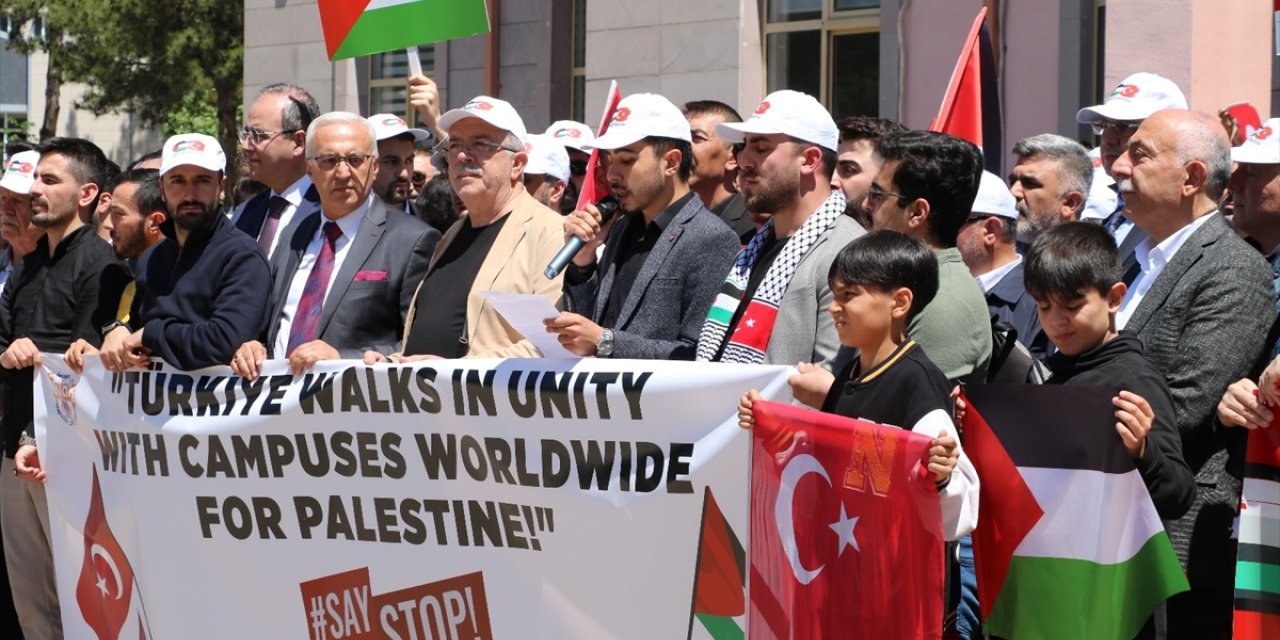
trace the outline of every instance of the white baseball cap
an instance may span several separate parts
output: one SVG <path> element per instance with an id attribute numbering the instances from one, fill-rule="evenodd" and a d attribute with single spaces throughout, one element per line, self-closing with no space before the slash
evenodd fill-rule
<path id="1" fill-rule="evenodd" d="M 40 152 L 32 150 L 13 154 L 8 167 L 0 178 L 0 187 L 20 195 L 28 195 L 35 180 L 35 173 L 40 157 Z"/>
<path id="2" fill-rule="evenodd" d="M 1016 208 L 1015 199 L 1004 181 L 990 171 L 983 171 L 975 200 L 971 208 L 972 213 L 986 214 L 1016 220 L 1018 216 Z"/>
<path id="3" fill-rule="evenodd" d="M 409 128 L 406 122 L 398 116 L 384 113 L 372 115 L 366 119 L 374 129 L 376 141 L 380 141 L 392 138 L 408 133 L 413 136 L 414 141 L 423 141 L 432 135 L 423 129 Z"/>
<path id="4" fill-rule="evenodd" d="M 1262 123 L 1261 127 L 1255 130 L 1240 146 L 1232 148 L 1231 153 L 1233 162 L 1253 164 L 1280 164 L 1280 118 L 1271 118 Z"/>
<path id="5" fill-rule="evenodd" d="M 1084 124 L 1093 124 L 1104 120 L 1121 121 L 1137 121 L 1144 120 L 1156 112 L 1166 109 L 1188 109 L 1187 102 L 1183 93 L 1173 81 L 1153 73 L 1141 72 L 1129 76 L 1116 86 L 1104 104 L 1083 108 L 1077 114 L 1077 122 Z"/>
<path id="6" fill-rule="evenodd" d="M 1090 190 L 1081 213 L 1081 220 L 1104 220 L 1108 218 L 1115 212 L 1118 205 L 1118 196 L 1116 190 L 1111 187 L 1115 184 L 1114 179 L 1099 166 L 1094 168 Z"/>
<path id="7" fill-rule="evenodd" d="M 193 165 L 212 171 L 223 172 L 226 168 L 226 157 L 218 141 L 210 136 L 197 133 L 173 135 L 163 144 L 160 171 L 162 176 L 174 168 L 183 165 Z"/>
<path id="8" fill-rule="evenodd" d="M 665 97 L 649 93 L 640 93 L 627 96 L 620 101 L 604 134 L 583 145 L 588 148 L 611 150 L 631 145 L 644 138 L 652 136 L 675 139 L 692 142 L 691 133 L 688 121 L 680 110 Z"/>
<path id="9" fill-rule="evenodd" d="M 743 142 L 746 134 L 782 134 L 820 146 L 833 151 L 837 150 L 839 139 L 839 131 L 829 112 L 813 96 L 792 90 L 780 90 L 769 94 L 757 107 L 747 121 L 739 123 L 719 123 L 716 128 L 717 137 L 732 144 Z"/>
<path id="10" fill-rule="evenodd" d="M 568 182 L 570 178 L 569 158 L 565 146 L 551 136 L 543 134 L 530 134 L 525 142 L 528 161 L 524 171 L 525 174 L 546 175 L 557 179 L 563 182 Z"/>
<path id="11" fill-rule="evenodd" d="M 515 135 L 522 141 L 528 136 L 523 120 L 511 104 L 503 100 L 482 95 L 469 100 L 463 107 L 450 110 L 440 117 L 438 124 L 438 128 L 447 135 L 453 124 L 464 118 L 478 118 L 491 125 Z"/>
<path id="12" fill-rule="evenodd" d="M 589 152 L 590 148 L 584 148 L 584 145 L 595 139 L 594 133 L 586 124 L 570 120 L 560 120 L 551 124 L 547 129 L 544 134 L 554 138 L 567 148 L 572 148 L 584 152 Z"/>

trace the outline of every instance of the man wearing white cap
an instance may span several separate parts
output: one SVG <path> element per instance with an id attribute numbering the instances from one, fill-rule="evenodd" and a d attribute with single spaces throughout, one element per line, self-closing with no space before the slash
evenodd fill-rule
<path id="1" fill-rule="evenodd" d="M 1232 149 L 1232 159 L 1237 165 L 1232 175 L 1230 184 L 1235 205 L 1232 223 L 1270 262 L 1275 275 L 1274 286 L 1278 298 L 1276 307 L 1280 311 L 1280 250 L 1280 188 L 1280 118 L 1271 118 L 1249 136 L 1243 144 Z"/>
<path id="2" fill-rule="evenodd" d="M 1010 172 L 1008 190 L 1016 200 L 1018 241 L 1025 246 L 1033 242 L 1040 233 L 1061 223 L 1078 220 L 1090 190 L 1093 174 L 1093 167 L 1087 151 L 1080 143 L 1060 135 L 1045 133 L 1026 138 L 1016 143 L 1013 148 L 1015 163 Z"/>
<path id="3" fill-rule="evenodd" d="M 591 128 L 582 123 L 570 120 L 559 120 L 551 124 L 546 130 L 544 134 L 560 142 L 565 147 L 569 157 L 571 177 L 562 200 L 561 212 L 567 215 L 574 209 L 586 175 L 586 170 L 591 149 L 587 146 L 595 137 Z"/>
<path id="4" fill-rule="evenodd" d="M 30 188 L 32 223 L 46 232 L 16 268 L 0 300 L 0 367 L 5 368 L 3 411 L 5 455 L 0 472 L 0 525 L 3 529 L 4 551 L 15 607 L 26 639 L 62 638 L 61 619 L 49 538 L 49 519 L 43 483 L 46 479 L 35 441 L 32 387 L 42 352 L 62 353 L 79 337 L 100 345 L 97 323 L 100 298 L 118 298 L 129 276 L 110 248 L 86 221 L 95 206 L 107 160 L 99 148 L 84 139 L 57 137 L 42 141 Z M 5 189 L 24 188 L 26 178 L 19 184 L 6 178 Z"/>
<path id="5" fill-rule="evenodd" d="M 168 216 L 161 228 L 166 238 L 143 254 L 136 272 L 138 313 L 131 315 L 129 323 L 113 322 L 104 328 L 104 340 L 100 355 L 105 366 L 114 372 L 147 365 L 153 356 L 185 371 L 228 363 L 237 347 L 263 333 L 272 277 L 264 253 L 254 239 L 238 231 L 218 207 L 225 187 L 226 158 L 217 140 L 204 134 L 181 134 L 170 137 L 163 145 L 160 179 Z"/>
<path id="6" fill-rule="evenodd" d="M 373 187 L 374 192 L 387 206 L 413 215 L 411 195 L 415 153 L 414 144 L 430 137 L 430 133 L 421 129 L 409 128 L 406 122 L 398 116 L 384 113 L 370 116 L 367 120 L 374 130 L 376 135 L 379 167 Z"/>
<path id="7" fill-rule="evenodd" d="M 30 190 L 34 182 L 34 178 L 40 155 L 38 151 L 24 151 L 14 155 L 0 177 L 0 235 L 8 245 L 0 255 L 0 263 L 4 267 L 0 274 L 0 294 L 2 294 L 13 270 L 27 254 L 34 250 L 40 237 L 44 235 L 43 229 L 30 223 L 32 216 Z"/>
<path id="8" fill-rule="evenodd" d="M 561 202 L 566 192 L 566 185 L 570 183 L 570 160 L 566 147 L 557 140 L 544 134 L 529 134 L 525 142 L 529 161 L 524 172 L 524 184 L 527 190 L 539 202 L 555 211 L 561 211 Z"/>
<path id="9" fill-rule="evenodd" d="M 713 215 L 688 185 L 694 164 L 689 124 L 680 110 L 664 97 L 648 93 L 631 95 L 621 101 L 606 133 L 589 144 L 610 155 L 606 178 L 625 215 L 605 235 L 601 234 L 601 217 L 594 207 L 572 213 L 564 222 L 566 239 L 576 236 L 586 242 L 565 273 L 566 293 L 573 309 L 547 321 L 548 330 L 558 334 L 560 342 L 570 351 L 583 356 L 692 360 L 702 326 L 724 271 L 729 268 L 739 248 L 737 235 Z M 596 249 L 604 241 L 604 254 L 597 262 Z"/>
<path id="10" fill-rule="evenodd" d="M 446 150 L 450 183 L 467 210 L 467 216 L 454 223 L 436 247 L 428 273 L 419 286 L 406 321 L 402 359 L 477 357 L 537 357 L 537 349 L 506 323 L 484 296 L 487 291 L 541 295 L 554 304 L 561 296 L 563 276 L 548 280 L 542 273 L 563 245 L 562 216 L 537 202 L 525 189 L 521 178 L 528 160 L 524 142 L 527 132 L 522 119 L 508 102 L 487 96 L 479 96 L 439 117 L 438 128 L 450 138 Z M 366 362 L 381 361 L 385 357 L 374 352 L 366 352 Z"/>
<path id="11" fill-rule="evenodd" d="M 1146 118 L 1163 109 L 1187 109 L 1187 102 L 1183 93 L 1173 81 L 1153 73 L 1139 72 L 1128 76 L 1118 84 L 1103 104 L 1082 108 L 1077 114 L 1077 122 L 1092 125 L 1095 134 L 1099 136 L 1102 166 L 1107 173 L 1112 175 L 1112 166 L 1118 157 L 1126 150 L 1129 139 Z M 1118 203 L 1117 208 L 1103 224 L 1116 240 L 1125 273 L 1129 272 L 1135 263 L 1134 249 L 1146 236 L 1146 232 L 1136 228 L 1125 216 L 1122 203 Z"/>
<path id="12" fill-rule="evenodd" d="M 850 240 L 866 232 L 851 218 L 844 215 L 846 201 L 842 192 L 832 189 L 831 180 L 837 162 L 838 130 L 828 111 L 811 96 L 789 89 L 768 94 L 744 123 L 720 123 L 715 130 L 723 141 L 745 145 L 738 157 L 740 187 L 748 211 L 773 214 L 735 260 L 704 323 L 697 350 L 697 360 L 778 364 L 813 363 L 829 366 L 839 347 L 833 319 L 827 310 L 833 298 L 827 276 L 834 257 Z"/>
<path id="13" fill-rule="evenodd" d="M 1017 237 L 1020 219 L 1013 195 L 1000 178 L 988 171 L 984 170 L 970 216 L 960 230 L 957 240 L 957 246 L 969 271 L 973 275 L 986 299 L 989 313 L 1016 329 L 1018 339 L 1036 358 L 1043 359 L 1047 354 L 1047 339 L 1039 322 L 1036 302 L 1024 291 L 1022 271 L 1022 258 L 1017 252 Z"/>

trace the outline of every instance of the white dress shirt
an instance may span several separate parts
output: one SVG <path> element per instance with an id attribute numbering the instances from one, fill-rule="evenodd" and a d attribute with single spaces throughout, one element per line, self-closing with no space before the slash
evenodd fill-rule
<path id="1" fill-rule="evenodd" d="M 1022 262 L 1022 256 L 1017 256 L 1014 260 L 1007 264 L 981 275 L 974 277 L 978 285 L 984 295 L 989 294 L 994 287 L 1010 272 Z"/>
<path id="2" fill-rule="evenodd" d="M 1191 222 L 1161 242 L 1153 246 L 1153 238 L 1147 237 L 1135 247 L 1135 256 L 1141 272 L 1128 290 L 1116 317 L 1117 330 L 1123 329 L 1153 284 L 1167 265 L 1191 235 L 1211 218 L 1217 215 L 1217 210 Z"/>
<path id="3" fill-rule="evenodd" d="M 286 358 L 293 316 L 296 314 L 308 278 L 319 256 L 324 240 L 323 230 L 328 218 L 321 214 L 321 221 L 301 258 L 297 269 L 291 281 L 281 316 L 279 327 L 274 337 L 274 345 L 273 354 L 275 358 Z M 339 272 L 353 240 L 356 236 L 374 198 L 372 194 L 359 209 L 335 221 L 343 234 L 335 242 L 334 264 L 325 291 L 325 300 L 331 290 L 333 281 Z"/>
<path id="4" fill-rule="evenodd" d="M 304 174 L 299 180 L 292 184 L 279 194 L 272 190 L 268 196 L 268 205 L 271 198 L 277 196 L 283 197 L 288 203 L 281 215 L 270 249 L 266 255 L 272 256 L 285 234 L 285 230 L 295 218 L 306 193 L 312 186 L 312 181 L 309 176 Z M 233 214 L 231 223 L 235 224 L 243 213 L 245 206 L 241 205 Z"/>

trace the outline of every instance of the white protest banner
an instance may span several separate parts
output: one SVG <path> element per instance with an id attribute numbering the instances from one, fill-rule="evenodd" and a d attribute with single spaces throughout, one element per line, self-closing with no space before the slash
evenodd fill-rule
<path id="1" fill-rule="evenodd" d="M 47 356 L 35 390 L 37 435 L 45 468 L 56 569 L 67 638 L 257 638 L 470 640 L 496 638 L 741 638 L 749 436 L 736 425 L 736 405 L 743 391 L 756 387 L 769 399 L 787 400 L 786 368 L 678 362 L 586 360 L 458 360 L 368 367 L 353 361 L 327 362 L 300 376 L 291 376 L 281 361 L 269 362 L 253 383 L 231 375 L 225 367 L 186 373 L 163 366 L 111 375 L 92 357 L 83 375 L 73 374 L 58 357 Z"/>

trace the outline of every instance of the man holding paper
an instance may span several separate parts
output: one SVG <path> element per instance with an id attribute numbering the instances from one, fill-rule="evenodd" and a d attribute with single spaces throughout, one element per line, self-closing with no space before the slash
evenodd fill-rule
<path id="1" fill-rule="evenodd" d="M 557 334 L 564 348 L 578 355 L 602 357 L 693 360 L 701 327 L 726 269 L 730 267 L 739 248 L 737 235 L 708 210 L 688 185 L 693 165 L 690 127 L 682 112 L 665 98 L 654 94 L 635 94 L 621 101 L 606 134 L 588 144 L 609 154 L 607 180 L 626 215 L 605 234 L 601 233 L 601 215 L 592 207 L 572 213 L 564 222 L 565 239 L 576 236 L 586 242 L 565 273 L 565 291 L 573 309 L 547 321 L 547 330 Z M 596 249 L 602 242 L 606 246 L 601 260 L 596 260 Z"/>

